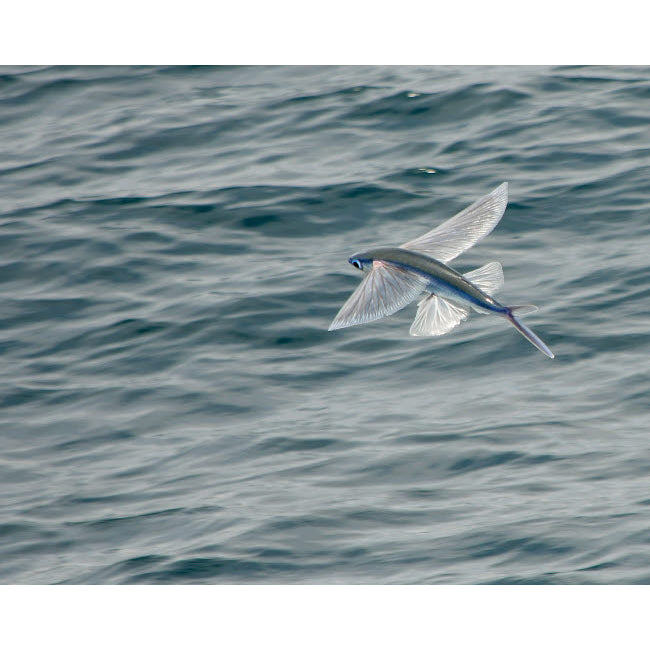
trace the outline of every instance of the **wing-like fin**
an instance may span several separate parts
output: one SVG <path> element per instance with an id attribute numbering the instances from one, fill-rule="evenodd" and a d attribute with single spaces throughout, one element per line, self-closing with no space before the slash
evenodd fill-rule
<path id="1" fill-rule="evenodd" d="M 398 311 L 414 300 L 425 289 L 426 281 L 419 275 L 387 262 L 375 261 L 372 269 L 342 307 L 329 328 L 330 331 L 381 319 Z"/>
<path id="2" fill-rule="evenodd" d="M 505 210 L 508 198 L 507 189 L 507 183 L 503 183 L 489 194 L 480 199 L 447 221 L 423 235 L 402 245 L 403 248 L 426 254 L 445 263 L 453 259 L 472 246 L 492 231 L 501 218 Z"/>
<path id="3" fill-rule="evenodd" d="M 430 294 L 418 303 L 418 310 L 414 321 L 410 329 L 411 336 L 438 336 L 446 333 L 459 325 L 462 321 L 466 320 L 469 314 L 469 309 L 457 305 L 443 299 L 433 294 Z"/>
<path id="4" fill-rule="evenodd" d="M 504 285 L 504 278 L 502 266 L 499 262 L 492 262 L 465 274 L 464 277 L 486 294 L 491 295 L 499 290 Z"/>

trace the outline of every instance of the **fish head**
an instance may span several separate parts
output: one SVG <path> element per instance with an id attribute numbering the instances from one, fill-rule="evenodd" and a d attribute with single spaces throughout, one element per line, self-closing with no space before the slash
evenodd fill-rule
<path id="1" fill-rule="evenodd" d="M 359 253 L 354 255 L 349 258 L 348 262 L 356 268 L 360 270 L 365 271 L 370 270 L 373 262 L 373 258 L 368 253 L 364 252 L 365 253 Z"/>

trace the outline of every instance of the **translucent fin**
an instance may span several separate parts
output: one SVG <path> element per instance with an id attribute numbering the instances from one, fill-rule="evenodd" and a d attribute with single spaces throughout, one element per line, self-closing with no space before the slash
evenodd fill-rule
<path id="1" fill-rule="evenodd" d="M 467 250 L 492 231 L 502 217 L 507 204 L 507 183 L 503 183 L 489 194 L 480 199 L 447 221 L 423 235 L 402 245 L 403 248 L 423 253 L 443 262 L 448 262 Z"/>
<path id="2" fill-rule="evenodd" d="M 518 319 L 512 312 L 507 318 L 524 337 L 538 349 L 550 358 L 554 358 L 554 355 L 548 347 L 536 334 L 520 321 Z"/>
<path id="3" fill-rule="evenodd" d="M 465 278 L 471 282 L 486 294 L 491 295 L 499 290 L 504 285 L 504 279 L 502 265 L 498 262 L 491 262 L 464 275 Z"/>
<path id="4" fill-rule="evenodd" d="M 329 328 L 329 331 L 377 320 L 392 314 L 409 304 L 423 291 L 427 282 L 420 276 L 388 262 L 374 261 L 372 269 L 342 307 Z"/>
<path id="5" fill-rule="evenodd" d="M 510 310 L 517 313 L 517 316 L 521 316 L 533 313 L 539 310 L 537 306 L 530 304 L 525 305 L 514 305 L 509 307 Z"/>
<path id="6" fill-rule="evenodd" d="M 438 336 L 446 333 L 459 325 L 462 321 L 466 320 L 469 314 L 469 309 L 451 303 L 433 294 L 430 294 L 418 303 L 418 310 L 414 321 L 410 329 L 411 336 Z"/>

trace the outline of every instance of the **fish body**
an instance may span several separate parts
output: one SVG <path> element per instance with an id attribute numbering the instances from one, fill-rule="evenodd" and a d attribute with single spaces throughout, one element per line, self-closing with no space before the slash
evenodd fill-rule
<path id="1" fill-rule="evenodd" d="M 427 283 L 425 290 L 442 298 L 468 304 L 478 311 L 504 313 L 507 309 L 461 274 L 445 264 L 424 254 L 397 247 L 382 247 L 358 254 L 349 259 L 366 260 L 372 262 L 387 262 L 421 276 Z"/>
<path id="2" fill-rule="evenodd" d="M 377 320 L 398 311 L 424 293 L 425 297 L 418 302 L 418 310 L 410 331 L 412 336 L 439 336 L 453 329 L 469 316 L 470 310 L 504 317 L 531 343 L 550 358 L 555 357 L 547 345 L 518 318 L 521 314 L 538 310 L 532 305 L 504 306 L 492 296 L 504 283 L 501 263 L 493 262 L 463 275 L 446 264 L 492 231 L 503 214 L 507 203 L 507 182 L 503 184 L 447 221 L 420 237 L 397 247 L 379 247 L 351 256 L 348 261 L 356 268 L 365 272 L 365 278 L 339 311 L 329 329 L 333 330 Z"/>

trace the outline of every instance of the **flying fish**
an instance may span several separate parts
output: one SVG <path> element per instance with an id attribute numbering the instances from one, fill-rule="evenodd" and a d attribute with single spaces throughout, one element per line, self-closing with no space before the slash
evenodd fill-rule
<path id="1" fill-rule="evenodd" d="M 446 265 L 491 232 L 500 220 L 507 205 L 507 182 L 503 184 L 456 215 L 427 233 L 398 247 L 379 247 L 349 257 L 349 263 L 366 274 L 364 279 L 342 307 L 329 327 L 330 331 L 378 320 L 397 312 L 425 293 L 418 303 L 417 313 L 409 332 L 414 336 L 437 336 L 447 333 L 468 318 L 471 310 L 481 313 L 492 314 L 505 318 L 533 345 L 550 358 L 555 356 L 545 343 L 519 319 L 523 314 L 538 311 L 534 305 L 504 306 L 492 296 L 504 283 L 503 271 L 500 262 L 492 262 L 463 275 Z"/>

